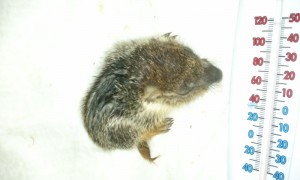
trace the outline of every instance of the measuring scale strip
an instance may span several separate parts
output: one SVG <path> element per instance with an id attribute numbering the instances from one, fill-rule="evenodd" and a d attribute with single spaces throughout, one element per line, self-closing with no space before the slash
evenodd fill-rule
<path id="1" fill-rule="evenodd" d="M 249 158 L 250 161 L 254 161 L 255 163 L 253 170 L 259 171 L 261 158 L 263 138 L 265 115 L 265 111 L 268 89 L 268 82 L 270 69 L 270 55 L 272 47 L 273 32 L 274 24 L 274 19 L 266 16 L 254 16 L 255 25 L 264 25 L 269 28 L 261 30 L 262 34 L 259 35 L 259 37 L 253 37 L 253 46 L 258 48 L 255 53 L 252 62 L 251 62 L 255 69 L 259 68 L 257 71 L 257 76 L 253 76 L 251 80 L 251 84 L 255 85 L 262 86 L 261 89 L 257 89 L 252 92 L 254 92 L 249 99 L 251 103 L 255 104 L 254 109 L 258 110 L 254 112 L 249 112 L 248 115 L 254 114 L 255 116 L 259 111 L 259 115 L 258 119 L 248 117 L 247 120 L 258 121 L 259 125 L 253 125 L 251 126 L 259 128 L 257 135 L 256 133 L 257 139 L 256 141 L 251 141 L 251 144 L 257 145 L 250 147 L 254 149 L 256 154 L 255 159 Z M 248 137 L 252 139 L 255 132 L 251 128 L 248 132 Z M 246 171 L 251 171 L 251 165 L 253 164 L 248 165 L 244 164 L 243 169 Z M 243 152 L 252 156 L 253 152 L 247 152 L 247 149 Z M 258 67 L 263 67 L 263 71 L 262 69 Z M 255 92 L 259 90 L 261 92 Z"/>
<path id="2" fill-rule="evenodd" d="M 295 142 L 297 126 L 297 121 L 299 121 L 300 97 L 299 88 L 295 86 L 300 85 L 300 67 L 298 55 L 300 56 L 300 3 L 295 0 L 286 1 L 282 0 L 270 1 L 257 1 L 240 1 L 240 8 L 237 35 L 232 74 L 230 109 L 229 144 L 229 179 L 262 180 L 285 180 L 291 177 L 300 179 L 300 176 L 295 175 L 295 168 L 292 163 L 293 160 L 294 144 L 297 143 L 298 147 L 300 142 Z M 251 9 L 250 3 L 261 6 L 255 6 Z M 290 175 L 290 168 L 293 167 L 292 175 Z M 243 76 L 241 76 L 241 70 L 245 70 Z M 246 41 L 238 41 L 246 38 Z M 245 104 L 247 108 L 242 108 Z M 236 155 L 241 154 L 241 158 Z"/>
<path id="3" fill-rule="evenodd" d="M 269 28 L 261 30 L 262 34 L 261 33 L 262 37 L 253 37 L 253 46 L 265 46 L 266 48 L 261 50 L 260 47 L 255 54 L 259 56 L 253 58 L 252 66 L 259 67 L 263 66 L 265 68 L 262 70 L 257 70 L 258 74 L 263 72 L 263 77 L 261 81 L 262 83 L 262 89 L 255 89 L 262 92 L 261 93 L 257 92 L 257 94 L 253 94 L 250 98 L 251 103 L 255 103 L 255 109 L 259 111 L 259 127 L 258 125 L 259 130 L 257 135 L 257 142 L 251 142 L 252 144 L 256 144 L 256 152 L 255 150 L 256 155 L 255 159 L 248 159 L 255 162 L 255 168 L 252 170 L 259 171 L 261 150 L 263 134 L 265 115 L 265 109 L 268 90 L 269 69 L 270 67 L 270 55 L 272 47 L 273 32 L 274 24 L 274 18 L 267 18 L 267 16 L 254 16 L 255 25 L 262 25 L 264 24 Z M 251 84 L 255 84 L 260 85 L 260 81 L 256 81 L 256 82 L 251 80 Z M 264 41 L 262 42 L 257 42 L 257 39 Z M 257 79 L 259 80 L 261 76 L 257 76 L 256 80 Z M 249 129 L 250 133 L 252 133 L 252 129 Z M 255 75 L 251 78 L 254 79 Z M 255 127 L 257 125 L 252 125 Z M 252 136 L 247 136 L 250 138 Z"/>
<path id="4" fill-rule="evenodd" d="M 296 73 L 293 71 L 288 71 L 286 68 L 290 66 L 284 63 L 282 54 L 285 49 L 291 48 L 291 45 L 283 42 L 297 43 L 299 39 L 298 33 L 289 33 L 287 38 L 283 32 L 287 29 L 294 29 L 291 27 L 285 27 L 284 22 L 290 18 L 288 17 L 283 17 L 281 22 L 282 22 L 279 47 L 279 53 L 278 58 L 279 58 L 276 70 L 276 81 L 273 106 L 271 121 L 271 131 L 269 137 L 269 146 L 270 148 L 265 151 L 268 155 L 267 160 L 267 164 L 260 165 L 262 150 L 262 140 L 264 137 L 263 129 L 266 127 L 265 120 L 269 121 L 269 118 L 265 118 L 265 103 L 261 103 L 259 107 L 259 101 L 267 99 L 266 95 L 268 93 L 268 87 L 273 86 L 268 84 L 269 82 L 270 71 L 269 66 L 271 55 L 270 55 L 273 43 L 274 19 L 266 16 L 255 16 L 255 25 L 268 25 L 268 29 L 261 31 L 268 34 L 261 37 L 253 37 L 253 46 L 261 47 L 265 47 L 267 48 L 259 51 L 261 53 L 265 53 L 265 61 L 261 61 L 263 57 L 255 57 L 253 60 L 253 66 L 262 66 L 265 62 L 264 70 L 257 70 L 258 74 L 262 72 L 264 77 L 258 76 L 253 76 L 251 80 L 251 84 L 260 85 L 262 82 L 262 92 L 261 94 L 263 99 L 260 99 L 259 93 L 251 96 L 249 100 L 253 103 L 256 103 L 255 109 L 260 111 L 259 122 L 259 126 L 254 125 L 252 126 L 260 128 L 257 141 L 251 141 L 251 144 L 256 144 L 256 148 L 246 145 L 244 153 L 254 155 L 253 150 L 257 154 L 255 159 L 249 158 L 250 161 L 254 161 L 255 163 L 253 170 L 259 171 L 260 167 L 267 167 L 266 172 L 274 178 L 272 179 L 281 180 L 285 179 L 286 175 L 285 171 L 289 170 L 283 166 L 289 166 L 291 159 L 292 151 L 287 151 L 289 145 L 289 141 L 285 137 L 283 133 L 288 133 L 290 129 L 289 123 L 277 122 L 279 120 L 285 120 L 282 115 L 287 116 L 289 111 L 289 106 L 279 105 L 279 102 L 283 103 L 286 102 L 283 98 L 292 98 L 293 94 L 293 89 L 287 88 L 281 88 L 281 86 L 288 87 L 289 83 L 285 81 L 293 81 L 296 77 Z M 248 117 L 248 120 L 256 121 L 256 112 L 249 112 L 248 115 L 253 117 Z M 249 172 L 252 171 L 252 164 L 246 164 L 243 167 L 244 170 Z M 255 133 L 251 128 L 248 132 L 249 138 Z M 284 73 L 281 72 L 282 67 L 285 67 Z M 292 54 L 294 53 L 288 52 L 286 54 Z M 291 58 L 295 59 L 295 55 Z M 296 132 L 289 132 L 292 134 Z M 265 179 L 266 175 L 262 177 Z"/>
<path id="5" fill-rule="evenodd" d="M 293 51 L 299 50 L 299 31 L 295 31 L 294 24 L 296 21 L 300 21 L 300 13 L 289 13 L 288 16 L 281 18 L 280 37 L 279 50 L 278 55 L 275 91 L 273 115 L 272 120 L 270 144 L 268 164 L 267 173 L 275 179 L 281 180 L 286 179 L 291 161 L 293 150 L 293 140 L 296 132 L 297 114 L 298 109 L 296 105 L 299 98 L 299 96 L 296 90 L 296 73 L 294 69 L 298 54 Z M 293 19 L 294 14 L 299 16 L 299 20 Z"/>

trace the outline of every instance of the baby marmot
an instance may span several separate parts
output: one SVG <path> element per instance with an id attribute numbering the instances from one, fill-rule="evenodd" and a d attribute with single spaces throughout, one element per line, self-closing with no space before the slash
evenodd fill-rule
<path id="1" fill-rule="evenodd" d="M 210 85 L 222 79 L 222 72 L 217 68 L 204 59 L 199 58 L 190 48 L 178 42 L 175 38 L 168 33 L 162 36 L 119 43 L 107 54 L 104 66 L 89 90 L 83 102 L 82 111 L 85 127 L 89 135 L 93 141 L 105 150 L 138 148 L 141 155 L 147 160 L 152 161 L 156 159 L 151 157 L 149 148 L 147 141 L 156 135 L 167 132 L 172 125 L 173 120 L 167 116 L 169 111 L 176 107 L 189 102 L 202 95 L 209 89 Z"/>

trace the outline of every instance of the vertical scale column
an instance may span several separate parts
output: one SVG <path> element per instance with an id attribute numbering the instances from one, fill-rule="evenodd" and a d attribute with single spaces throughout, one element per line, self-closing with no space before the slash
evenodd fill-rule
<path id="1" fill-rule="evenodd" d="M 297 61 L 297 51 L 299 51 L 299 34 L 295 28 L 296 27 L 295 23 L 300 21 L 300 13 L 290 13 L 289 16 L 282 17 L 281 24 L 279 47 L 278 56 L 275 92 L 273 114 L 272 120 L 270 144 L 268 164 L 267 174 L 270 176 L 267 178 L 272 179 L 281 180 L 288 179 L 289 175 L 289 169 L 291 164 L 296 127 L 298 115 L 297 113 L 299 105 L 299 93 L 297 93 L 297 84 L 299 84 L 299 79 L 296 75 L 299 68 L 299 64 Z M 298 25 L 298 31 L 299 29 L 299 23 Z"/>
<path id="2" fill-rule="evenodd" d="M 263 70 L 259 70 L 257 71 L 263 73 L 263 81 L 262 79 L 263 84 L 262 88 L 255 89 L 258 91 L 261 91 L 261 98 L 259 99 L 260 105 L 261 106 L 257 106 L 254 108 L 260 110 L 259 121 L 259 125 L 254 125 L 252 126 L 259 128 L 257 136 L 258 138 L 257 143 L 256 158 L 255 169 L 259 169 L 261 153 L 261 149 L 263 136 L 264 123 L 265 117 L 265 111 L 266 101 L 268 89 L 267 90 L 269 74 L 270 62 L 270 55 L 272 46 L 272 42 L 274 23 L 274 19 L 272 18 L 268 18 L 265 16 L 267 20 L 265 25 L 267 25 L 267 29 L 263 29 L 261 32 L 266 35 L 263 36 L 266 37 L 266 48 L 262 50 L 258 51 L 263 55 L 264 58 L 260 57 L 263 61 L 259 63 L 258 61 L 254 59 L 253 61 L 253 65 L 265 66 Z M 257 23 L 254 24 L 257 25 Z"/>
<path id="3" fill-rule="evenodd" d="M 274 103 L 275 93 L 274 89 L 275 89 L 277 69 L 278 55 L 279 49 L 278 45 L 280 41 L 280 26 L 281 22 L 282 4 L 282 0 L 277 0 L 275 10 L 274 8 L 274 13 L 272 17 L 272 29 L 270 38 L 271 48 L 269 54 L 269 62 L 270 60 L 268 71 L 268 78 L 267 76 L 268 82 L 267 87 L 268 91 L 266 95 L 265 116 L 264 114 L 263 129 L 264 127 L 262 138 L 261 155 L 260 162 L 261 160 L 260 167 L 260 173 L 259 180 L 266 180 L 267 176 L 268 168 L 268 162 L 269 158 L 272 134 L 272 124 L 274 109 Z"/>

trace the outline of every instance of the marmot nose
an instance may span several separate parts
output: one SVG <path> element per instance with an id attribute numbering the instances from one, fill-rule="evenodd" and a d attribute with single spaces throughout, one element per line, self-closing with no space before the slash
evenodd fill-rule
<path id="1" fill-rule="evenodd" d="M 216 67 L 212 65 L 210 66 L 209 67 L 205 69 L 205 73 L 207 76 L 208 81 L 211 83 L 218 82 L 222 80 L 222 71 Z"/>

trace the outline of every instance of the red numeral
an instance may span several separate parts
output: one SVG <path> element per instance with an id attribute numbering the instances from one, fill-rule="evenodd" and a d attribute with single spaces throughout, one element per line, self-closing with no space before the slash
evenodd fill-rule
<path id="1" fill-rule="evenodd" d="M 284 79 L 287 80 L 294 80 L 295 78 L 295 72 L 293 71 L 285 71 L 284 74 L 285 74 Z"/>
<path id="2" fill-rule="evenodd" d="M 253 18 L 255 19 L 255 25 L 265 25 L 266 24 L 268 19 L 267 18 L 266 16 L 257 16 Z"/>
<path id="3" fill-rule="evenodd" d="M 299 34 L 295 33 L 296 34 L 292 33 L 291 33 L 288 38 L 287 40 L 291 42 L 297 43 L 299 40 Z"/>
<path id="4" fill-rule="evenodd" d="M 249 99 L 249 102 L 250 100 L 253 104 L 253 102 L 258 103 L 260 100 L 260 96 L 259 95 L 255 95 L 253 93 Z"/>
<path id="5" fill-rule="evenodd" d="M 253 65 L 256 66 L 262 66 L 263 64 L 263 60 L 265 60 L 261 57 L 254 57 L 253 60 Z"/>
<path id="6" fill-rule="evenodd" d="M 290 61 L 295 62 L 297 59 L 297 54 L 295 52 L 291 53 L 292 52 L 287 52 L 286 55 L 285 61 L 286 59 L 286 61 Z"/>
<path id="7" fill-rule="evenodd" d="M 284 88 L 282 89 L 283 95 L 283 97 L 286 97 L 291 98 L 293 94 L 293 90 L 292 89 L 288 89 Z"/>
<path id="8" fill-rule="evenodd" d="M 295 22 L 300 22 L 300 13 L 291 13 L 289 18 L 289 22 L 292 22 L 290 23 Z"/>
<path id="9" fill-rule="evenodd" d="M 265 38 L 264 37 L 258 38 L 260 37 L 256 37 L 254 38 L 253 39 L 253 46 L 264 46 L 265 44 Z"/>
<path id="10" fill-rule="evenodd" d="M 260 85 L 262 81 L 262 78 L 259 76 L 253 76 L 251 80 L 251 83 L 254 84 Z"/>

